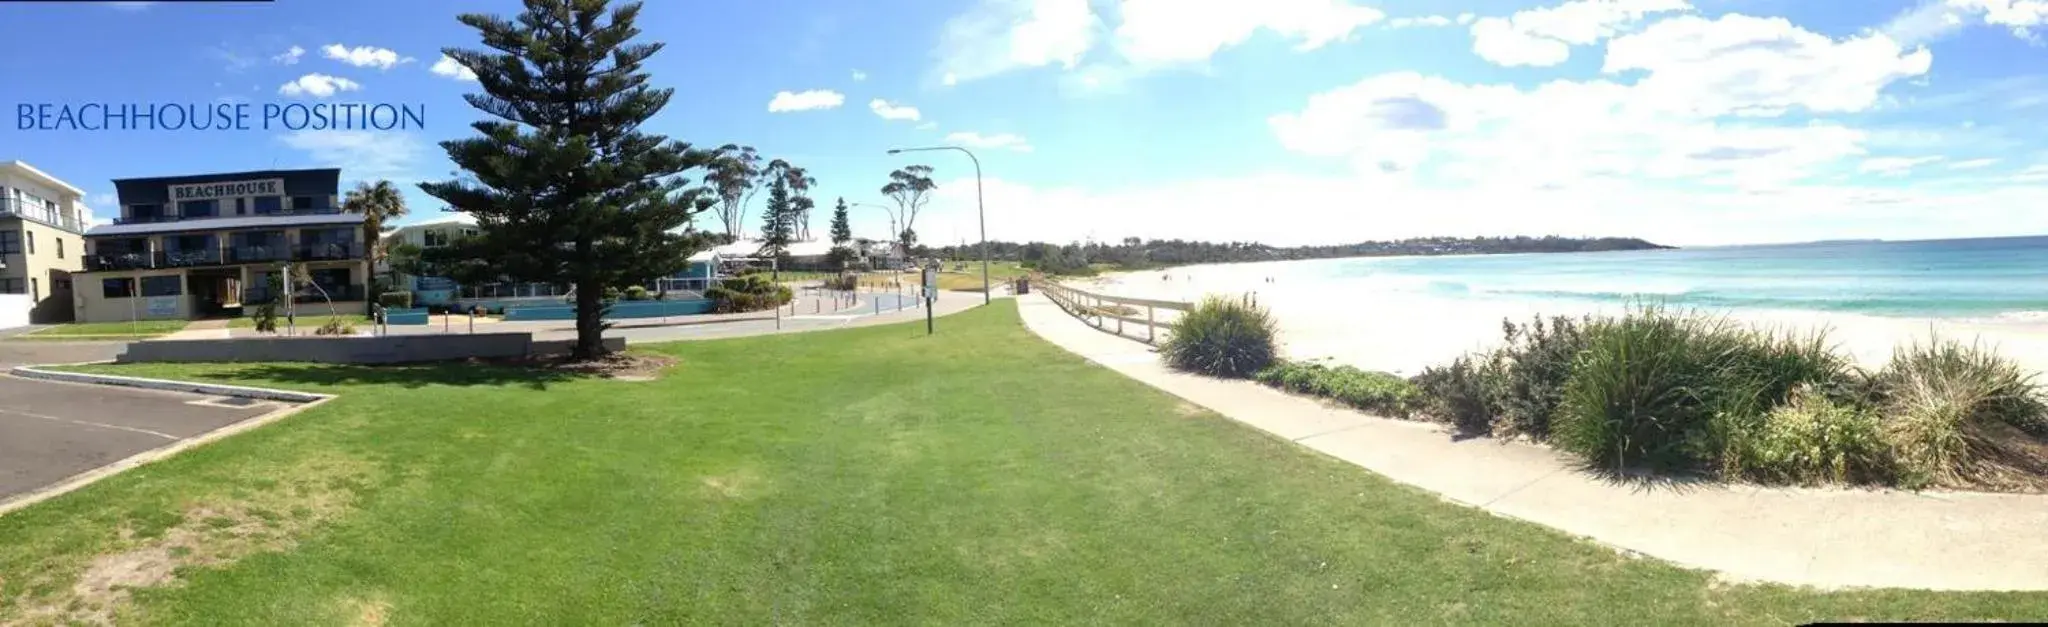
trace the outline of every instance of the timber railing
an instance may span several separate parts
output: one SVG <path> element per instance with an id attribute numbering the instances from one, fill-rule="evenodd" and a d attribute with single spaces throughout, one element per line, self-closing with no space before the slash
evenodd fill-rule
<path id="1" fill-rule="evenodd" d="M 1142 339 L 1149 344 L 1157 344 L 1159 330 L 1170 330 L 1178 315 L 1193 310 L 1193 304 L 1184 302 L 1144 299 L 1104 295 L 1074 289 L 1048 282 L 1031 287 L 1044 293 L 1049 299 L 1074 316 L 1090 322 L 1099 329 L 1125 336 L 1125 323 L 1143 326 L 1144 335 Z M 1108 326 L 1114 322 L 1114 331 Z"/>

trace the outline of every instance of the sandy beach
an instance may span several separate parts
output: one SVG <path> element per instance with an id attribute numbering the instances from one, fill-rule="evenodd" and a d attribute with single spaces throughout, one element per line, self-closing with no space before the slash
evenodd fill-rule
<path id="1" fill-rule="evenodd" d="M 1350 292 L 1341 288 L 1342 283 L 1303 280 L 1291 282 L 1274 271 L 1273 264 L 1258 263 L 1113 274 L 1074 284 L 1077 288 L 1105 294 L 1192 302 L 1204 294 L 1251 294 L 1279 320 L 1285 353 L 1294 359 L 1321 359 L 1410 376 L 1427 366 L 1447 362 L 1467 352 L 1489 348 L 1500 343 L 1502 319 L 1525 321 L 1535 316 L 1620 313 L 1624 305 L 1574 301 L 1439 297 L 1409 293 Z M 1798 310 L 1732 309 L 1695 309 L 1760 327 L 1804 331 L 1826 330 L 1830 342 L 1868 368 L 1884 364 L 1897 346 L 1937 335 L 1945 339 L 1982 342 L 2038 372 L 2048 372 L 2048 319 L 2034 317 L 1982 319 L 1885 317 Z"/>

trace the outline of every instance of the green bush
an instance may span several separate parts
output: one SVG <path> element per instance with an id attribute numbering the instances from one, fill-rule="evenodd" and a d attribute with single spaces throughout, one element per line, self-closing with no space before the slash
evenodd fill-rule
<path id="1" fill-rule="evenodd" d="M 1243 300 L 1208 296 L 1173 324 L 1172 331 L 1159 350 L 1166 364 L 1179 370 L 1226 378 L 1246 378 L 1270 366 L 1276 358 L 1276 324 L 1267 311 Z"/>
<path id="2" fill-rule="evenodd" d="M 1493 391 L 1499 387 L 1498 382 L 1501 377 L 1497 364 L 1489 356 L 1473 355 L 1458 358 L 1448 365 L 1429 367 L 1411 380 L 1422 396 L 1415 404 L 1417 413 L 1451 425 L 1465 435 L 1482 435 L 1490 433 L 1494 418 L 1499 413 Z"/>
<path id="3" fill-rule="evenodd" d="M 1621 317 L 1594 321 L 1585 328 L 1587 344 L 1568 378 L 1557 413 L 1552 417 L 1553 444 L 1598 466 L 1617 468 L 1639 464 L 1655 470 L 1700 470 L 1713 468 L 1727 446 L 1730 426 L 1753 421 L 1784 401 L 1802 384 L 1829 390 L 1852 388 L 1852 374 L 1844 359 L 1826 348 L 1824 336 L 1779 336 L 1742 328 L 1725 319 L 1668 313 L 1654 306 L 1633 310 Z"/>
<path id="4" fill-rule="evenodd" d="M 378 299 L 379 304 L 386 308 L 399 309 L 411 309 L 413 301 L 413 294 L 408 291 L 395 291 L 393 292 L 386 292 L 379 294 Z"/>
<path id="5" fill-rule="evenodd" d="M 767 310 L 787 304 L 793 297 L 793 292 L 788 287 L 774 283 L 765 275 L 754 274 L 736 278 L 722 280 L 719 285 L 706 291 L 705 296 L 713 302 L 713 312 L 718 313 L 735 313 Z"/>
<path id="6" fill-rule="evenodd" d="M 628 301 L 645 301 L 651 298 L 647 289 L 642 286 L 634 285 L 626 288 L 623 293 L 623 298 Z"/>
<path id="7" fill-rule="evenodd" d="M 1725 413 L 1716 420 L 1735 421 L 1720 428 L 1727 434 L 1722 464 L 1723 476 L 1767 483 L 1815 484 L 1822 483 L 1889 483 L 1893 476 L 1893 462 L 1876 417 L 1863 407 L 1834 398 L 1816 388 L 1800 388 L 1785 403 L 1754 419 Z"/>
<path id="8" fill-rule="evenodd" d="M 2002 423 L 2039 437 L 2048 414 L 2033 376 L 2015 363 L 1981 347 L 1936 339 L 1926 344 L 1917 343 L 1897 350 L 1888 365 L 1871 379 L 1876 402 L 1885 418 L 1882 429 L 1909 485 L 1954 484 L 1966 481 L 1974 467 L 1973 449 L 1997 445 L 1984 438 L 1986 430 Z"/>
<path id="9" fill-rule="evenodd" d="M 336 318 L 328 321 L 314 331 L 315 335 L 352 335 L 356 333 L 356 328 L 349 322 Z"/>
<path id="10" fill-rule="evenodd" d="M 824 281 L 823 286 L 825 289 L 849 291 L 857 289 L 858 286 L 859 276 L 854 274 L 846 274 L 837 276 L 827 277 Z"/>
<path id="11" fill-rule="evenodd" d="M 1491 366 L 1486 372 L 1495 375 L 1480 380 L 1496 411 L 1489 429 L 1495 434 L 1526 435 L 1540 440 L 1549 436 L 1551 417 L 1562 400 L 1565 386 L 1571 375 L 1575 361 L 1586 347 L 1589 318 L 1575 319 L 1558 315 L 1546 322 L 1541 316 L 1522 326 L 1503 320 L 1504 344 L 1490 356 Z"/>
<path id="12" fill-rule="evenodd" d="M 1409 418 L 1420 393 L 1413 384 L 1395 375 L 1379 372 L 1366 371 L 1350 366 L 1329 367 L 1324 364 L 1280 361 L 1256 374 L 1255 379 L 1261 383 L 1288 391 L 1329 398 L 1353 407 L 1397 418 Z"/>

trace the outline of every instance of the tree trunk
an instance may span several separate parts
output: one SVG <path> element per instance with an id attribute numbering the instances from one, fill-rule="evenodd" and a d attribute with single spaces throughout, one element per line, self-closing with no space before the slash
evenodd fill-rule
<path id="1" fill-rule="evenodd" d="M 577 296 L 576 315 L 577 342 L 572 354 L 573 359 L 584 360 L 599 358 L 607 354 L 603 345 L 601 318 L 603 303 L 604 289 L 600 282 L 586 279 L 578 282 L 574 287 Z"/>

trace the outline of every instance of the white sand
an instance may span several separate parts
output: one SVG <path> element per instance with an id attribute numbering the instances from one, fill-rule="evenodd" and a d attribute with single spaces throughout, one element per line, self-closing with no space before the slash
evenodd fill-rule
<path id="1" fill-rule="evenodd" d="M 1437 297 L 1410 293 L 1349 293 L 1337 282 L 1294 280 L 1292 284 L 1269 264 L 1244 264 L 1109 275 L 1074 287 L 1099 293 L 1168 300 L 1194 301 L 1204 294 L 1252 294 L 1279 319 L 1285 354 L 1296 359 L 1323 358 L 1364 368 L 1413 375 L 1424 367 L 1447 362 L 1461 354 L 1500 344 L 1503 318 L 1526 321 L 1535 316 L 1619 313 L 1623 306 L 1547 301 Z M 2048 319 L 1962 319 L 1894 318 L 1810 311 L 1741 309 L 1701 311 L 1768 328 L 1807 331 L 1827 329 L 1829 340 L 1868 368 L 1887 362 L 1895 346 L 1928 339 L 1931 334 L 1967 342 L 1980 341 L 2036 371 L 2048 371 Z M 1269 275 L 1280 281 L 1266 284 Z"/>

